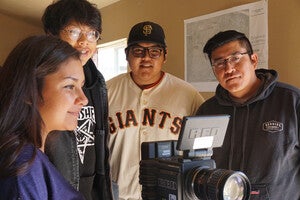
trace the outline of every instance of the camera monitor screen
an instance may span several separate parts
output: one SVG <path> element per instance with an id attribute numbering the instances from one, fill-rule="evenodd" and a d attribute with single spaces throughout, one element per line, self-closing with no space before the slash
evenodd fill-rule
<path id="1" fill-rule="evenodd" d="M 203 116 L 184 116 L 181 129 L 179 136 L 177 145 L 177 149 L 182 151 L 186 150 L 205 149 L 218 147 L 222 146 L 225 135 L 230 117 L 229 115 L 207 115 Z"/>

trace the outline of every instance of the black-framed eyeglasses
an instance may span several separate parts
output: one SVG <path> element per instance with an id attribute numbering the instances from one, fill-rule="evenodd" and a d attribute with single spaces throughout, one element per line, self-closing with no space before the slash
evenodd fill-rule
<path id="1" fill-rule="evenodd" d="M 76 42 L 77 41 L 81 38 L 82 34 L 84 34 L 86 38 L 89 42 L 97 42 L 97 41 L 100 37 L 100 33 L 96 30 L 87 31 L 87 32 L 80 30 L 82 29 L 77 28 L 73 28 L 71 29 L 64 29 L 63 31 L 67 33 L 68 37 L 72 40 Z"/>
<path id="2" fill-rule="evenodd" d="M 135 57 L 142 58 L 146 56 L 146 53 L 147 51 L 150 58 L 155 59 L 160 57 L 163 50 L 163 48 L 161 47 L 156 46 L 150 47 L 134 46 L 130 48 L 130 50 L 133 56 Z"/>
<path id="3" fill-rule="evenodd" d="M 227 63 L 230 63 L 231 65 L 235 65 L 239 63 L 241 58 L 242 58 L 243 55 L 248 54 L 248 52 L 244 52 L 242 53 L 238 52 L 238 53 L 233 54 L 228 57 L 225 59 L 223 59 L 217 60 L 212 63 L 212 67 L 216 70 L 221 70 L 225 68 Z"/>

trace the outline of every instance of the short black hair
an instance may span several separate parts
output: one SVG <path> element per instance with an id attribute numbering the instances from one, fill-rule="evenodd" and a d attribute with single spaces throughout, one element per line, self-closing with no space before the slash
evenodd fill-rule
<path id="1" fill-rule="evenodd" d="M 240 42 L 241 46 L 245 47 L 249 55 L 252 55 L 253 53 L 252 45 L 251 44 L 249 40 L 244 33 L 239 32 L 235 30 L 228 30 L 226 31 L 220 32 L 218 33 L 208 40 L 203 49 L 203 53 L 205 53 L 208 55 L 209 59 L 211 59 L 211 55 L 214 50 L 219 47 L 223 45 L 236 40 Z"/>
<path id="2" fill-rule="evenodd" d="M 43 26 L 45 33 L 49 33 L 53 35 L 58 35 L 61 30 L 71 21 L 69 20 L 74 20 L 79 23 L 87 25 L 95 29 L 101 34 L 102 32 L 102 19 L 100 11 L 97 8 L 95 4 L 92 4 L 86 0 L 58 0 L 46 8 L 42 17 Z"/>

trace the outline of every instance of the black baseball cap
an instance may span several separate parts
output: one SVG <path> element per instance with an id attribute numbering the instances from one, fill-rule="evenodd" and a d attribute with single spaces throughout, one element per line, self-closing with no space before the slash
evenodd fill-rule
<path id="1" fill-rule="evenodd" d="M 162 27 L 156 23 L 148 21 L 144 21 L 146 22 L 141 22 L 133 26 L 130 31 L 127 43 L 127 47 L 128 47 L 134 44 L 142 42 L 147 42 L 156 43 L 166 48 L 165 35 Z"/>

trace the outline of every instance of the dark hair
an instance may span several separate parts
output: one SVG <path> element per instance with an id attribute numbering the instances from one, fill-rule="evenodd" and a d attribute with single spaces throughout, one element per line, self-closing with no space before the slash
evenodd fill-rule
<path id="1" fill-rule="evenodd" d="M 85 0 L 60 0 L 50 5 L 45 9 L 42 19 L 43 26 L 45 33 L 50 33 L 54 35 L 58 35 L 61 30 L 71 21 L 69 20 L 74 20 L 79 23 L 87 25 L 94 28 L 96 30 L 101 34 L 102 32 L 102 18 L 100 12 L 97 8 L 95 4 L 91 4 L 91 3 Z"/>
<path id="2" fill-rule="evenodd" d="M 56 37 L 43 35 L 45 36 L 32 36 L 25 39 L 18 44 L 11 52 L 8 56 L 1 70 L 0 83 L 0 173 L 0 178 L 10 176 L 17 175 L 25 170 L 32 161 L 26 162 L 22 165 L 17 167 L 14 163 L 20 152 L 25 145 L 30 143 L 39 148 L 42 144 L 41 131 L 43 124 L 38 108 L 39 102 L 43 101 L 42 96 L 43 85 L 45 76 L 54 73 L 60 68 L 61 64 L 71 58 L 80 60 L 80 53 L 70 45 Z M 35 153 L 34 153 L 30 160 L 34 159 Z"/>
<path id="3" fill-rule="evenodd" d="M 219 47 L 230 42 L 235 41 L 239 41 L 240 45 L 246 49 L 249 55 L 252 55 L 253 53 L 252 45 L 251 44 L 249 40 L 245 35 L 245 34 L 238 32 L 234 30 L 226 30 L 228 31 L 220 32 L 218 33 L 208 40 L 203 49 L 203 52 L 207 54 L 210 60 L 211 60 L 211 55 L 214 50 Z"/>

